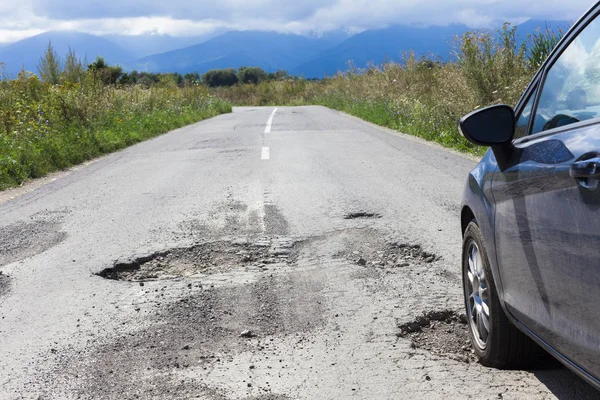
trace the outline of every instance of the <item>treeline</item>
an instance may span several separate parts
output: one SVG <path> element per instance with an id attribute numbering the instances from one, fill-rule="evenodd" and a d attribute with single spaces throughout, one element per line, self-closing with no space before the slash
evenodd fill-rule
<path id="1" fill-rule="evenodd" d="M 286 71 L 280 70 L 273 73 L 268 73 L 258 67 L 240 67 L 237 71 L 233 68 L 227 69 L 213 70 L 209 71 L 202 75 L 202 82 L 210 87 L 225 87 L 232 86 L 239 83 L 246 84 L 258 84 L 267 81 L 277 81 L 291 78 Z"/>
<path id="2" fill-rule="evenodd" d="M 142 72 L 135 70 L 126 73 L 120 65 L 109 65 L 104 58 L 98 57 L 91 63 L 81 60 L 70 48 L 64 59 L 59 56 L 50 42 L 37 67 L 37 71 L 42 81 L 51 84 L 76 83 L 81 82 L 87 74 L 93 75 L 94 80 L 99 80 L 108 85 L 139 85 L 147 87 L 163 83 L 175 84 L 180 87 L 203 85 L 210 87 L 226 87 L 238 84 L 257 84 L 267 81 L 277 81 L 297 78 L 288 76 L 287 71 L 281 70 L 270 73 L 258 67 L 245 67 L 225 69 L 211 70 L 201 75 L 197 72 L 183 74 L 177 73 L 160 73 Z"/>
<path id="3" fill-rule="evenodd" d="M 148 86 L 158 83 L 166 79 L 174 81 L 178 86 L 201 85 L 205 85 L 211 87 L 231 86 L 239 83 L 248 84 L 256 84 L 267 81 L 275 81 L 279 80 L 290 79 L 287 71 L 281 70 L 273 73 L 269 73 L 258 67 L 241 67 L 237 70 L 232 68 L 226 69 L 211 70 L 201 75 L 197 72 L 183 74 L 177 73 L 159 73 L 139 72 L 134 70 L 129 73 L 124 73 L 119 81 L 122 84 L 142 84 Z"/>

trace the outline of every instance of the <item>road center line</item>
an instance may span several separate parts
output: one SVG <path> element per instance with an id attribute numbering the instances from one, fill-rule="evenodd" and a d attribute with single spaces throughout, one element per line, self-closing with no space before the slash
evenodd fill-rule
<path id="1" fill-rule="evenodd" d="M 272 124 L 275 114 L 278 109 L 276 107 L 271 114 L 269 118 L 265 129 L 265 133 L 269 133 L 271 132 Z"/>
<path id="2" fill-rule="evenodd" d="M 269 160 L 270 158 L 270 151 L 269 147 L 262 147 L 261 160 Z"/>

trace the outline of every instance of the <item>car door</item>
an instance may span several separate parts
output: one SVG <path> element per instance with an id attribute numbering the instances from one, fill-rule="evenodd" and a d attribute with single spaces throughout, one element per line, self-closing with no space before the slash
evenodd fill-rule
<path id="1" fill-rule="evenodd" d="M 513 316 L 527 328 L 566 357 L 596 377 L 600 376 L 600 189 L 598 185 L 600 178 L 600 19 L 590 14 L 572 31 L 538 76 L 517 120 L 517 134 L 524 136 L 516 139 L 514 157 L 493 176 L 492 188 L 495 204 L 495 242 L 505 305 Z"/>

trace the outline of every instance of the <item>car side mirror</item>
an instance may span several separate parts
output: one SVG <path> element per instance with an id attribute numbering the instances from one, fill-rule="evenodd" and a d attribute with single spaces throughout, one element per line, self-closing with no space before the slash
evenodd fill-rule
<path id="1" fill-rule="evenodd" d="M 466 139 L 475 144 L 494 147 L 499 146 L 503 147 L 511 142 L 515 133 L 515 117 L 514 110 L 509 105 L 496 105 L 481 109 L 468 114 L 461 119 L 459 125 L 459 131 Z"/>

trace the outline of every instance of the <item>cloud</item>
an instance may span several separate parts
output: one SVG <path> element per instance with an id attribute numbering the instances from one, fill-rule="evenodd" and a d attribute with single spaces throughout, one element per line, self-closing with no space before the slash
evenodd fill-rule
<path id="1" fill-rule="evenodd" d="M 168 16 L 174 19 L 191 19 L 195 20 L 212 19 L 220 19 L 224 20 L 243 18 L 272 20 L 273 19 L 286 21 L 295 20 L 301 20 L 307 18 L 321 7 L 334 4 L 337 0 L 301 0 L 297 1 L 283 0 L 230 0 L 208 1 L 180 0 L 151 0 L 147 1 L 133 0 L 120 0 L 116 2 L 92 0 L 61 0 L 61 6 L 57 7 L 54 0 L 32 0 L 34 8 L 37 12 L 50 18 L 59 20 L 72 19 L 89 19 Z"/>
<path id="2" fill-rule="evenodd" d="M 590 5 L 590 0 L 531 0 L 527 1 L 517 0 L 334 0 L 168 0 L 121 0 L 117 1 L 79 0 L 22 0 L 18 2 L 0 2 L 0 42 L 10 42 L 42 31 L 62 29 L 77 30 L 97 34 L 130 34 L 156 33 L 183 36 L 201 35 L 224 29 L 248 30 L 253 29 L 305 34 L 343 29 L 354 32 L 396 24 L 441 25 L 460 23 L 474 28 L 495 26 L 505 21 L 520 22 L 530 18 L 547 19 L 576 20 Z"/>

